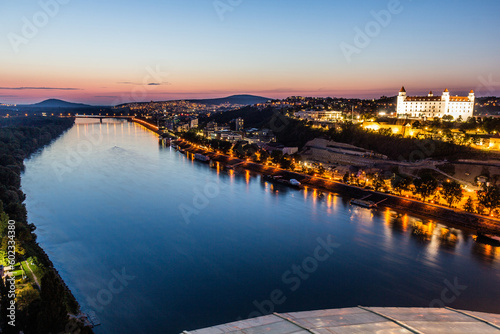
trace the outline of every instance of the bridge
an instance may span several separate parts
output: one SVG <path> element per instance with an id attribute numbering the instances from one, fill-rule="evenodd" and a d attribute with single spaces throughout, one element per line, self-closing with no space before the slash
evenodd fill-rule
<path id="1" fill-rule="evenodd" d="M 111 115 L 113 116 L 105 115 L 81 115 L 77 114 L 73 117 L 78 118 L 95 119 L 99 119 L 102 124 L 102 122 L 103 119 L 126 119 L 130 121 L 135 117 L 133 116 L 123 116 Z"/>

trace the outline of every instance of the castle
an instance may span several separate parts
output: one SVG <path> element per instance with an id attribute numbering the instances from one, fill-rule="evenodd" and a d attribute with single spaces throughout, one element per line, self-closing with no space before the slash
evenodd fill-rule
<path id="1" fill-rule="evenodd" d="M 399 93 L 397 101 L 397 118 L 408 118 L 431 119 L 437 117 L 442 118 L 449 115 L 455 120 L 460 118 L 464 121 L 473 116 L 475 97 L 473 89 L 470 91 L 469 95 L 465 97 L 459 96 L 451 96 L 447 88 L 441 96 L 434 96 L 432 91 L 426 96 L 408 96 L 404 87 L 402 87 Z"/>

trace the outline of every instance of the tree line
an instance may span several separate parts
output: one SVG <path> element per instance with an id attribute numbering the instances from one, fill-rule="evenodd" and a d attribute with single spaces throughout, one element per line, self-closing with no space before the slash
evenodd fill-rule
<path id="1" fill-rule="evenodd" d="M 36 259 L 38 266 L 42 272 L 42 277 L 38 277 L 41 284 L 40 288 L 34 284 L 25 287 L 16 296 L 16 327 L 7 325 L 7 310 L 8 302 L 6 286 L 1 281 L 0 290 L 2 295 L 1 316 L 3 327 L 3 332 L 8 333 L 57 333 L 66 332 L 70 326 L 72 331 L 80 330 L 80 333 L 93 333 L 88 327 L 83 327 L 81 323 L 70 320 L 68 313 L 77 314 L 79 310 L 78 303 L 57 273 L 48 257 L 36 241 L 35 226 L 27 222 L 27 213 L 24 201 L 26 197 L 21 188 L 21 174 L 24 169 L 24 159 L 39 150 L 73 126 L 75 118 L 39 117 L 15 117 L 13 118 L 0 118 L 0 235 L 1 239 L 0 250 L 5 252 L 8 243 L 7 232 L 8 220 L 14 220 L 16 234 L 15 238 L 16 246 L 15 258 L 16 262 L 30 258 Z"/>

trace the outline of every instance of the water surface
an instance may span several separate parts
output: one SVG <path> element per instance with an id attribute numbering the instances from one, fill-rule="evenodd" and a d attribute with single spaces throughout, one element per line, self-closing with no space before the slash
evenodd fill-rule
<path id="1" fill-rule="evenodd" d="M 79 119 L 76 125 L 51 145 L 27 161 L 22 181 L 30 221 L 36 225 L 39 241 L 84 309 L 95 312 L 102 324 L 95 329 L 96 333 L 174 333 L 234 321 L 267 311 L 282 312 L 357 306 L 441 306 L 500 313 L 500 249 L 475 243 L 468 234 L 456 229 L 457 243 L 444 242 L 440 237 L 445 225 L 435 221 L 424 221 L 419 234 L 413 233 L 413 225 L 422 220 L 388 210 L 373 211 L 349 206 L 346 199 L 332 194 L 278 188 L 262 181 L 260 176 L 246 171 L 227 173 L 192 160 L 172 149 L 159 147 L 155 134 L 135 124 L 124 121 L 97 122 Z M 337 245 L 332 254 L 320 251 L 321 262 L 313 259 L 316 249 L 329 240 Z M 458 289 L 449 289 L 448 284 L 459 285 Z"/>

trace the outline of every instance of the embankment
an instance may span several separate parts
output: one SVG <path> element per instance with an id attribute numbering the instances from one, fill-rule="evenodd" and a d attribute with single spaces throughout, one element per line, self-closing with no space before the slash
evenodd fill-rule
<path id="1" fill-rule="evenodd" d="M 239 159 L 234 158 L 221 154 L 217 154 L 194 146 L 189 143 L 180 140 L 177 144 L 183 149 L 191 153 L 199 153 L 208 156 L 213 160 L 227 166 L 233 166 L 238 165 L 238 168 L 247 169 L 254 172 L 269 175 L 281 175 L 287 179 L 295 178 L 305 186 L 338 194 L 342 196 L 354 198 L 359 198 L 371 195 L 369 199 L 375 202 L 383 201 L 377 206 L 380 208 L 389 208 L 403 213 L 407 213 L 427 219 L 433 219 L 447 222 L 457 227 L 463 228 L 475 233 L 480 230 L 483 233 L 488 233 L 500 235 L 500 222 L 495 220 L 457 210 L 383 193 L 372 191 L 338 182 L 321 178 L 313 177 L 308 175 L 291 172 Z"/>

